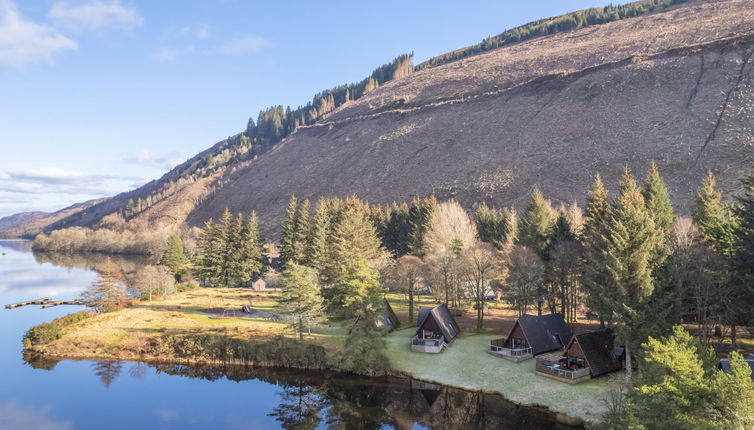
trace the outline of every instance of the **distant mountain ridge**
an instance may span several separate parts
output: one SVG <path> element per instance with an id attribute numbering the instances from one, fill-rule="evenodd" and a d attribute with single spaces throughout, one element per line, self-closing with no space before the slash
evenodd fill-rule
<path id="1" fill-rule="evenodd" d="M 267 236 L 274 236 L 289 195 L 312 199 L 355 194 L 378 204 L 434 194 L 440 199 L 455 198 L 470 209 L 481 203 L 521 206 L 534 186 L 557 203 L 580 202 L 593 174 L 599 171 L 612 190 L 626 164 L 641 176 L 653 161 L 659 166 L 680 212 L 687 213 L 698 184 L 708 168 L 713 170 L 725 192 L 739 189 L 737 179 L 748 171 L 754 159 L 754 91 L 751 86 L 754 45 L 754 2 L 743 0 L 696 0 L 668 7 L 657 12 L 530 39 L 409 73 L 404 72 L 351 100 L 317 107 L 317 121 L 297 124 L 278 142 L 256 143 L 248 130 L 222 141 L 141 188 L 108 199 L 47 224 L 46 230 L 75 226 L 92 226 L 115 212 L 134 222 L 199 226 L 228 207 L 235 212 L 257 210 Z"/>

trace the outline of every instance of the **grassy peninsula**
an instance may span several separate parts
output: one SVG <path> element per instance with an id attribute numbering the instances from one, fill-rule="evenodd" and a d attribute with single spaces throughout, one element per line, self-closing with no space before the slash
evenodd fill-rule
<path id="1" fill-rule="evenodd" d="M 320 322 L 301 342 L 290 328 L 276 293 L 256 292 L 234 288 L 198 288 L 161 299 L 138 302 L 131 306 L 117 311 L 65 318 L 52 336 L 40 337 L 40 342 L 26 341 L 28 351 L 55 358 L 82 359 L 106 359 L 192 363 L 231 363 L 251 365 L 338 369 L 338 362 L 333 359 L 346 340 L 345 329 L 336 323 Z M 597 419 L 604 411 L 603 395 L 607 385 L 607 379 L 599 379 L 577 386 L 571 386 L 537 376 L 533 372 L 533 361 L 515 364 L 485 353 L 489 339 L 502 336 L 515 318 L 513 313 L 502 307 L 491 309 L 490 326 L 484 333 L 473 333 L 474 318 L 472 312 L 458 318 L 464 332 L 442 355 L 411 353 L 409 346 L 414 324 L 408 321 L 408 305 L 403 295 L 389 294 L 388 298 L 401 321 L 403 328 L 388 335 L 385 350 L 391 373 L 409 375 L 418 379 L 466 389 L 497 393 L 514 402 L 529 405 L 540 405 L 567 416 L 587 420 Z M 416 305 L 428 305 L 436 303 L 432 296 L 419 296 Z M 242 306 L 251 306 L 252 314 L 240 313 Z"/>

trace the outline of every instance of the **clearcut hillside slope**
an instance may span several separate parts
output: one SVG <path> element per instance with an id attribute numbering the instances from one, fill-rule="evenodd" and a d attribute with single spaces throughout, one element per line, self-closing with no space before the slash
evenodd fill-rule
<path id="1" fill-rule="evenodd" d="M 188 218 L 189 224 L 200 225 L 209 218 L 218 216 L 227 205 L 232 211 L 257 210 L 267 233 L 273 237 L 290 194 L 314 200 L 320 196 L 344 196 L 355 194 L 377 204 L 434 194 L 440 199 L 455 198 L 470 209 L 480 202 L 521 207 L 534 186 L 558 203 L 581 202 L 594 174 L 599 171 L 613 190 L 624 165 L 642 176 L 652 161 L 658 163 L 680 212 L 687 213 L 696 188 L 708 168 L 714 171 L 724 191 L 737 190 L 737 180 L 754 163 L 754 93 L 751 86 L 754 45 L 754 2 L 746 0 L 717 0 L 689 2 L 664 12 L 532 40 L 425 70 L 389 83 L 362 98 L 344 105 L 318 124 L 300 129 L 271 150 L 224 179 L 224 185 L 197 206 Z"/>

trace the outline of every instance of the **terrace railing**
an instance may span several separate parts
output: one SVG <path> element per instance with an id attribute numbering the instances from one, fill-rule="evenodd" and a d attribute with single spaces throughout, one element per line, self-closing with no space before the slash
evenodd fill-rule
<path id="1" fill-rule="evenodd" d="M 412 340 L 412 345 L 423 346 L 433 346 L 438 347 L 442 345 L 444 340 L 440 339 L 429 339 L 414 337 Z"/>
<path id="2" fill-rule="evenodd" d="M 495 353 L 502 355 L 514 357 L 520 357 L 530 355 L 532 355 L 532 348 L 508 348 L 491 344 L 490 346 L 490 350 Z"/>
<path id="3" fill-rule="evenodd" d="M 536 368 L 537 372 L 548 374 L 557 377 L 561 379 L 572 380 L 578 379 L 590 375 L 590 370 L 587 368 L 573 369 L 561 368 L 558 364 L 550 363 L 537 363 Z"/>

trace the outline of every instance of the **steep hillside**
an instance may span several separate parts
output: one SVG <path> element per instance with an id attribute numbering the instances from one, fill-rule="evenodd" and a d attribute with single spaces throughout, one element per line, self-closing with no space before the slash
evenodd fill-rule
<path id="1" fill-rule="evenodd" d="M 731 192 L 754 160 L 752 66 L 754 47 L 754 2 L 746 0 L 694 1 L 659 13 L 531 40 L 418 72 L 388 84 L 334 111 L 329 117 L 315 125 L 302 128 L 228 179 L 228 184 L 197 207 L 187 220 L 195 226 L 218 214 L 227 206 L 234 211 L 254 209 L 261 214 L 268 232 L 274 230 L 290 194 L 312 199 L 325 195 L 358 195 L 378 204 L 434 193 L 439 199 L 454 197 L 470 208 L 480 201 L 520 206 L 535 186 L 557 202 L 581 201 L 594 173 L 600 171 L 612 187 L 626 164 L 642 176 L 652 161 L 658 164 L 682 213 L 687 211 L 696 187 L 709 167 L 716 173 L 723 188 Z"/>
<path id="2" fill-rule="evenodd" d="M 75 204 L 55 212 L 50 213 L 37 211 L 33 212 L 24 212 L 5 217 L 0 219 L 0 239 L 7 238 L 32 238 L 41 232 L 44 228 L 61 220 L 72 216 L 94 205 L 104 201 L 107 199 L 96 199 L 81 203 Z"/>
<path id="3" fill-rule="evenodd" d="M 434 194 L 441 199 L 453 197 L 470 209 L 482 201 L 496 205 L 521 205 L 535 186 L 556 202 L 581 201 L 594 173 L 600 171 L 612 189 L 626 164 L 642 176 L 651 162 L 658 163 L 680 212 L 688 212 L 694 191 L 707 169 L 713 169 L 724 191 L 735 191 L 738 179 L 754 160 L 754 96 L 751 85 L 754 44 L 754 2 L 747 0 L 692 0 L 653 13 L 526 40 L 479 53 L 474 46 L 459 61 L 451 54 L 411 73 L 409 56 L 400 56 L 357 84 L 336 87 L 316 95 L 312 102 L 288 114 L 280 107 L 272 107 L 244 132 L 222 141 L 141 188 L 117 196 L 46 225 L 47 230 L 77 225 L 92 226 L 111 213 L 151 225 L 202 224 L 228 207 L 233 211 L 258 211 L 266 234 L 273 237 L 290 194 L 309 199 L 356 194 L 377 204 Z M 561 17 L 537 22 L 561 22 Z"/>

